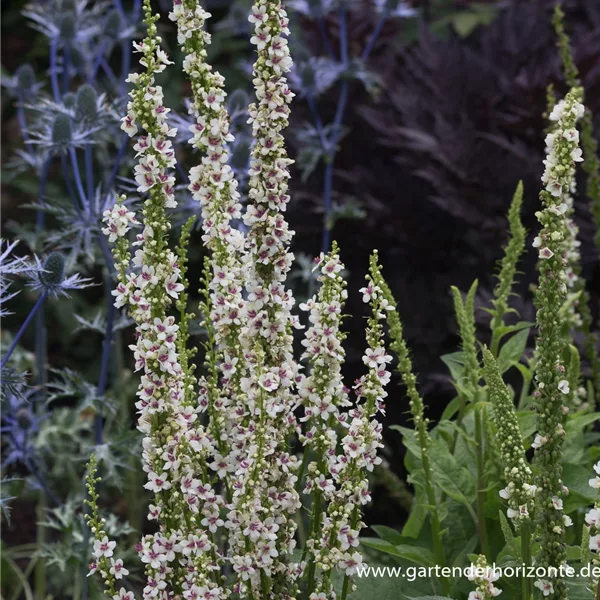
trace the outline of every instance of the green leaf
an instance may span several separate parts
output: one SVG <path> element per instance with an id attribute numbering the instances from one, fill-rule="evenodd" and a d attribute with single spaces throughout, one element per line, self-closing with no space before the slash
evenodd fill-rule
<path id="1" fill-rule="evenodd" d="M 511 367 L 519 363 L 523 355 L 526 348 L 530 329 L 528 328 L 520 331 L 514 335 L 501 347 L 498 358 L 498 366 L 501 373 L 505 372 Z"/>
<path id="2" fill-rule="evenodd" d="M 366 546 L 395 557 L 407 560 L 420 566 L 427 567 L 431 567 L 435 565 L 435 556 L 426 548 L 406 544 L 394 545 L 382 539 L 376 538 L 362 538 L 361 543 Z"/>
<path id="3" fill-rule="evenodd" d="M 418 539 L 426 519 L 428 511 L 426 504 L 427 500 L 425 491 L 422 483 L 417 477 L 413 477 L 411 481 L 415 487 L 415 493 L 412 510 L 402 530 L 402 536 L 414 539 Z"/>
<path id="4" fill-rule="evenodd" d="M 455 600 L 453 599 L 448 597 L 434 596 L 428 596 L 412 597 L 406 596 L 406 600 Z"/>
<path id="5" fill-rule="evenodd" d="M 583 465 L 565 463 L 563 466 L 563 482 L 569 489 L 569 494 L 564 501 L 564 507 L 565 513 L 569 513 L 583 506 L 587 506 L 595 501 L 597 496 L 596 491 L 589 486 L 589 481 L 592 477 L 590 470 Z"/>
<path id="6" fill-rule="evenodd" d="M 458 383 L 462 378 L 465 366 L 464 365 L 464 353 L 461 351 L 451 353 L 441 356 L 441 360 L 445 363 L 449 370 L 453 381 L 458 384 Z"/>
<path id="7" fill-rule="evenodd" d="M 400 533 L 396 530 L 386 526 L 380 525 L 376 525 L 371 527 L 377 534 L 380 538 L 392 544 L 396 545 L 401 544 L 406 541 Z"/>
<path id="8" fill-rule="evenodd" d="M 453 400 L 448 403 L 444 411 L 440 420 L 442 422 L 450 419 L 455 415 L 459 408 L 460 404 L 460 398 L 456 396 Z"/>
<path id="9" fill-rule="evenodd" d="M 524 440 L 532 436 L 537 430 L 537 414 L 533 411 L 518 411 L 517 416 L 522 437 Z"/>
<path id="10" fill-rule="evenodd" d="M 504 325 L 497 328 L 498 335 L 501 337 L 510 333 L 514 333 L 522 330 L 528 328 L 534 327 L 536 323 L 532 322 L 522 321 L 513 325 Z"/>
<path id="11" fill-rule="evenodd" d="M 499 517 L 501 529 L 507 546 L 517 555 L 518 550 L 516 544 L 516 539 L 512 531 L 512 529 L 504 513 L 504 510 L 499 510 Z"/>

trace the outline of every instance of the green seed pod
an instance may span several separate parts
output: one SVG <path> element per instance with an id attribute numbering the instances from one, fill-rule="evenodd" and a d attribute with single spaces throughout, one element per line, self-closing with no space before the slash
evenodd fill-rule
<path id="1" fill-rule="evenodd" d="M 64 40 L 68 41 L 72 41 L 75 37 L 76 33 L 76 27 L 75 16 L 70 13 L 66 13 L 62 18 L 60 22 L 60 37 Z"/>
<path id="2" fill-rule="evenodd" d="M 71 118 L 67 115 L 63 113 L 59 113 L 55 118 L 52 128 L 52 143 L 57 146 L 61 146 L 65 147 L 69 145 L 72 139 L 72 125 Z"/>
<path id="3" fill-rule="evenodd" d="M 43 264 L 44 271 L 40 275 L 40 281 L 45 285 L 49 287 L 56 287 L 63 281 L 65 269 L 65 257 L 60 252 L 53 252 L 48 255 Z"/>
<path id="4" fill-rule="evenodd" d="M 76 104 L 76 113 L 78 119 L 86 121 L 93 121 L 97 115 L 97 102 L 98 96 L 94 88 L 90 84 L 85 84 L 80 87 L 77 93 Z"/>
<path id="5" fill-rule="evenodd" d="M 75 94 L 70 92 L 64 95 L 62 100 L 65 107 L 70 109 L 75 107 L 77 98 Z"/>
<path id="6" fill-rule="evenodd" d="M 18 91 L 23 94 L 27 94 L 30 93 L 36 82 L 35 74 L 34 70 L 32 66 L 28 64 L 24 64 L 19 67 L 15 73 L 17 81 Z"/>
<path id="7" fill-rule="evenodd" d="M 121 29 L 122 22 L 121 21 L 121 16 L 117 10 L 112 10 L 109 14 L 106 21 L 105 27 L 105 31 L 106 35 L 114 39 L 118 38 L 119 33 Z"/>

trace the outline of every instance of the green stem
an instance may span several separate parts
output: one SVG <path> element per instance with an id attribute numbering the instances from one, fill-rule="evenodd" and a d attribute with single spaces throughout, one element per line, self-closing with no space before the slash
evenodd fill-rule
<path id="1" fill-rule="evenodd" d="M 437 501 L 433 484 L 431 467 L 428 455 L 422 452 L 422 462 L 424 471 L 426 492 L 430 509 L 430 517 L 436 563 L 442 567 L 446 566 L 446 559 L 441 532 L 441 523 L 439 515 Z M 450 591 L 450 585 L 448 580 L 444 577 L 440 578 L 443 592 L 444 595 L 448 595 Z M 422 439 L 425 434 L 422 425 L 419 429 L 419 435 Z M 425 440 L 421 440 L 422 448 L 425 448 Z"/>
<path id="2" fill-rule="evenodd" d="M 477 469 L 477 514 L 479 530 L 481 550 L 486 557 L 490 557 L 485 514 L 485 503 L 486 499 L 485 486 L 485 449 L 483 445 L 483 432 L 481 411 L 475 407 L 475 436 L 477 447 L 476 453 Z"/>
<path id="3" fill-rule="evenodd" d="M 492 337 L 490 345 L 490 351 L 496 359 L 498 356 L 499 345 L 501 337 L 498 333 L 498 327 L 503 323 L 497 324 L 499 325 L 492 324 Z"/>
<path id="4" fill-rule="evenodd" d="M 313 514 L 311 520 L 310 536 L 313 540 L 317 540 L 317 534 L 320 527 L 321 503 L 321 494 L 317 491 L 313 505 Z M 307 579 L 307 598 L 310 598 L 310 596 L 314 590 L 316 566 L 314 556 L 309 565 L 309 569 Z"/>
<path id="5" fill-rule="evenodd" d="M 34 591 L 36 600 L 44 600 L 46 596 L 46 575 L 45 562 L 43 558 L 40 558 L 35 566 L 34 585 Z M 36 539 L 38 548 L 42 549 L 46 541 L 46 529 L 41 523 L 44 518 L 44 511 L 46 507 L 46 503 L 45 494 L 41 493 L 36 507 L 37 527 L 37 532 Z"/>
<path id="6" fill-rule="evenodd" d="M 531 600 L 531 582 L 527 572 L 531 564 L 531 532 L 530 521 L 528 520 L 521 523 L 521 558 L 526 570 L 525 574 L 521 577 L 522 600 Z"/>

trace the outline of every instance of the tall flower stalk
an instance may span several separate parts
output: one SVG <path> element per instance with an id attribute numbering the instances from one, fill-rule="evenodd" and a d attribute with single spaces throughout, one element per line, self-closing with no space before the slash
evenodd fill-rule
<path id="1" fill-rule="evenodd" d="M 504 320 L 509 310 L 509 300 L 515 280 L 518 262 L 525 248 L 526 231 L 521 221 L 521 212 L 523 197 L 523 185 L 521 181 L 517 185 L 508 213 L 510 238 L 504 250 L 504 254 L 500 264 L 500 270 L 497 277 L 498 283 L 494 291 L 493 309 L 491 310 L 492 318 L 490 325 L 492 332 L 492 338 L 489 349 L 496 358 L 498 354 L 499 344 L 503 334 L 502 328 L 505 324 Z"/>
<path id="2" fill-rule="evenodd" d="M 564 437 L 565 398 L 570 393 L 562 358 L 565 343 L 561 328 L 560 312 L 567 295 L 566 252 L 565 241 L 567 234 L 567 197 L 570 193 L 576 162 L 581 159 L 576 121 L 584 115 L 584 107 L 579 101 L 581 92 L 576 88 L 557 104 L 549 117 L 557 125 L 547 139 L 546 169 L 542 177 L 544 188 L 540 195 L 543 209 L 535 214 L 543 227 L 535 243 L 539 251 L 539 280 L 536 293 L 538 336 L 536 346 L 536 401 L 538 434 L 535 443 L 536 485 L 538 489 L 537 514 L 537 535 L 540 547 L 535 563 L 543 567 L 559 568 L 566 562 L 565 535 L 565 520 L 563 510 L 563 499 L 567 491 L 562 481 L 561 450 Z M 550 600 L 564 600 L 567 596 L 566 584 L 556 573 L 548 574 L 548 580 L 540 584 L 546 586 Z"/>
<path id="3" fill-rule="evenodd" d="M 600 402 L 600 361 L 597 336 L 592 332 L 593 320 L 589 304 L 590 298 L 585 286 L 585 280 L 580 276 L 581 268 L 577 237 L 578 230 L 572 218 L 569 218 L 569 234 L 571 242 L 569 246 L 569 260 L 568 283 L 572 298 L 568 310 L 575 315 L 574 325 L 584 334 L 584 349 L 590 363 L 597 405 Z M 598 157 L 598 145 L 593 134 L 593 115 L 587 107 L 580 120 L 582 155 L 579 160 L 583 159 L 583 169 L 587 176 L 586 187 L 586 194 L 589 200 L 589 207 L 595 226 L 594 242 L 600 251 L 600 161 Z M 561 5 L 557 2 L 553 17 L 553 24 L 557 37 L 557 42 L 567 85 L 571 89 L 578 88 L 581 102 L 585 104 L 585 92 L 581 84 L 580 76 L 572 55 L 569 37 L 564 26 L 564 14 Z M 572 197 L 568 196 L 569 209 L 568 216 L 573 217 Z M 575 188 L 575 180 L 571 188 Z"/>
<path id="4" fill-rule="evenodd" d="M 427 501 L 431 524 L 436 564 L 446 566 L 446 559 L 443 536 L 441 525 L 441 503 L 437 496 L 433 472 L 430 458 L 432 442 L 428 430 L 429 421 L 425 415 L 425 408 L 423 400 L 417 389 L 417 379 L 414 373 L 407 343 L 404 337 L 402 323 L 398 314 L 396 302 L 387 283 L 382 275 L 377 253 L 373 253 L 370 262 L 370 272 L 373 284 L 364 290 L 365 295 L 371 295 L 376 287 L 387 303 L 388 310 L 386 315 L 389 327 L 389 334 L 391 339 L 390 348 L 396 353 L 398 361 L 398 370 L 406 387 L 410 410 L 417 439 L 420 449 Z M 445 594 L 449 593 L 449 585 L 446 579 L 442 579 L 442 586 Z"/>
<path id="5" fill-rule="evenodd" d="M 484 346 L 483 351 L 484 373 L 485 380 L 489 388 L 489 394 L 494 414 L 501 462 L 504 466 L 503 475 L 506 486 L 499 494 L 508 504 L 507 516 L 512 520 L 521 538 L 521 559 L 527 568 L 531 565 L 531 526 L 536 488 L 533 484 L 533 474 L 527 461 L 516 412 L 511 395 L 501 376 L 497 363 L 492 352 Z M 522 600 L 531 600 L 531 586 L 530 577 L 521 577 L 522 591 Z"/>

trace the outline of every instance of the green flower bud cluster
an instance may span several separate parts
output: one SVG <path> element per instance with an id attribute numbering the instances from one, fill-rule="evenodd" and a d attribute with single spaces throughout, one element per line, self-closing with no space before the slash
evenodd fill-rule
<path id="1" fill-rule="evenodd" d="M 504 324 L 504 317 L 510 311 L 508 303 L 517 271 L 517 264 L 525 248 L 526 230 L 521 221 L 520 215 L 523 198 L 523 183 L 519 181 L 509 209 L 508 216 L 510 239 L 504 250 L 504 255 L 500 263 L 500 270 L 497 278 L 498 283 L 494 291 L 494 299 L 492 303 L 494 307 L 490 312 L 492 316 L 491 326 L 492 334 L 491 351 L 496 357 L 500 338 L 500 329 Z"/>
<path id="2" fill-rule="evenodd" d="M 397 304 L 386 281 L 383 277 L 378 260 L 378 255 L 375 251 L 370 258 L 370 269 L 373 285 L 380 289 L 391 310 L 386 311 L 386 316 L 389 329 L 390 342 L 389 347 L 397 355 L 398 365 L 397 369 L 406 388 L 410 410 L 416 434 L 416 438 L 420 448 L 427 497 L 430 508 L 430 516 L 433 533 L 434 547 L 437 564 L 445 564 L 445 551 L 443 545 L 439 504 L 435 491 L 432 469 L 430 461 L 431 445 L 431 440 L 428 430 L 429 421 L 425 415 L 423 400 L 417 389 L 417 379 L 414 373 L 407 344 L 403 332 L 403 326 L 397 311 Z"/>
<path id="3" fill-rule="evenodd" d="M 451 288 L 456 316 L 462 342 L 464 369 L 461 381 L 455 382 L 458 386 L 460 395 L 464 394 L 473 401 L 477 390 L 480 377 L 480 367 L 477 352 L 476 329 L 474 313 L 474 302 L 478 284 L 476 279 L 468 291 L 464 304 L 459 289 L 453 286 Z"/>
<path id="4" fill-rule="evenodd" d="M 493 408 L 497 433 L 497 442 L 499 446 L 501 461 L 504 466 L 504 479 L 508 485 L 500 493 L 501 497 L 508 501 L 508 507 L 507 516 L 514 521 L 517 526 L 524 520 L 530 520 L 533 508 L 533 500 L 536 488 L 533 484 L 533 473 L 526 459 L 524 446 L 515 409 L 511 395 L 501 376 L 496 360 L 488 348 L 483 347 L 484 376 Z"/>

